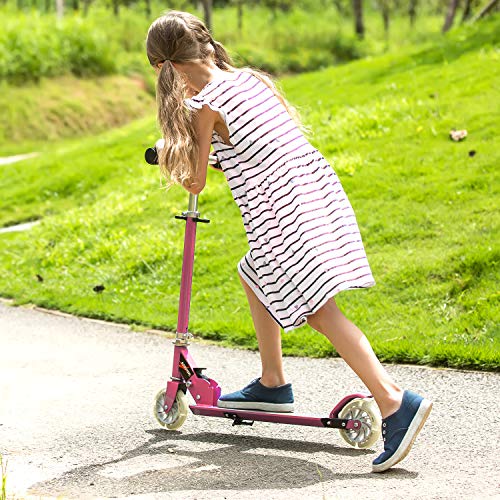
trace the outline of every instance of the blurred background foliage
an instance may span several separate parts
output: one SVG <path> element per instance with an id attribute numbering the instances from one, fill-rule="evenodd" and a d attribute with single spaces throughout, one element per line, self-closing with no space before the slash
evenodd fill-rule
<path id="1" fill-rule="evenodd" d="M 215 38 L 228 46 L 237 64 L 254 66 L 275 75 L 313 70 L 365 57 L 396 50 L 414 43 L 436 40 L 454 24 L 458 25 L 478 18 L 490 3 L 494 3 L 489 12 L 499 9 L 497 1 L 466 0 L 462 6 L 457 0 L 372 0 L 363 4 L 362 0 L 217 0 L 194 1 L 172 0 L 161 2 L 154 0 L 0 0 L 0 79 L 15 85 L 70 73 L 79 77 L 114 74 L 142 75 L 149 89 L 154 92 L 153 77 L 147 65 L 144 48 L 145 33 L 151 21 L 169 9 L 187 10 L 203 18 L 212 29 Z"/>

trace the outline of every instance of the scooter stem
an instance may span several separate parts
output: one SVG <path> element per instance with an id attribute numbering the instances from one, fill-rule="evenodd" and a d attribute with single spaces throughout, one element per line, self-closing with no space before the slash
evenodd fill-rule
<path id="1" fill-rule="evenodd" d="M 186 228 L 185 233 L 183 259 L 181 283 L 178 313 L 177 336 L 184 340 L 188 340 L 185 338 L 188 331 L 188 326 L 190 307 L 190 303 L 192 287 L 192 282 L 194 263 L 194 258 L 196 234 L 196 220 L 200 215 L 197 209 L 197 195 L 189 194 L 188 212 L 183 212 L 183 215 L 186 219 Z"/>
<path id="2" fill-rule="evenodd" d="M 186 226 L 184 242 L 183 261 L 181 283 L 178 313 L 178 320 L 175 345 L 186 345 L 189 338 L 188 327 L 194 263 L 195 244 L 196 236 L 196 226 L 198 222 L 208 223 L 209 220 L 199 218 L 198 205 L 198 195 L 189 194 L 188 211 L 182 213 L 182 216 L 176 216 L 176 218 L 186 220 Z"/>
<path id="3" fill-rule="evenodd" d="M 188 211 L 183 213 L 183 214 L 195 217 L 199 217 L 199 212 L 197 211 L 198 201 L 198 195 L 195 195 L 190 193 L 189 196 L 188 207 Z"/>

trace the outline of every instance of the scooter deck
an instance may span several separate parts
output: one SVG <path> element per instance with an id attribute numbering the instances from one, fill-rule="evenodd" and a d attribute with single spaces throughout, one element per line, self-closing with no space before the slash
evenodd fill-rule
<path id="1" fill-rule="evenodd" d="M 281 413 L 240 409 L 231 409 L 205 405 L 190 405 L 189 407 L 193 414 L 197 415 L 228 418 L 233 420 L 233 425 L 252 425 L 254 421 L 258 421 L 310 426 L 346 429 L 358 429 L 361 425 L 360 421 L 352 419 L 344 419 L 302 415 L 296 415 L 292 413 Z"/>

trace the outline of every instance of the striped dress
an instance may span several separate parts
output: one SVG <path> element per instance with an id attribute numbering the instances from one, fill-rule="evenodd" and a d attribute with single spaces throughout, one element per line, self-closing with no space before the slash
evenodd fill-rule
<path id="1" fill-rule="evenodd" d="M 238 264 L 238 271 L 275 320 L 286 332 L 300 326 L 330 298 L 342 290 L 371 287 L 374 283 L 353 210 L 336 174 L 320 152 L 309 143 L 271 89 L 257 77 L 245 71 L 237 71 L 225 79 L 216 79 L 210 82 L 195 96 L 184 101 L 190 109 L 200 109 L 205 104 L 220 113 L 229 131 L 231 145 L 226 144 L 217 132 L 213 131 L 212 144 L 235 200 L 240 209 L 250 248 Z"/>

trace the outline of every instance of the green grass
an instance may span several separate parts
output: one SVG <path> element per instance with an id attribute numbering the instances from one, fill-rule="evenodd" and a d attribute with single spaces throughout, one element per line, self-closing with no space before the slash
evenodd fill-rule
<path id="1" fill-rule="evenodd" d="M 498 117 L 493 103 L 498 101 L 498 50 L 494 37 L 499 25 L 498 15 L 479 25 L 455 32 L 435 44 L 282 80 L 288 98 L 302 110 L 305 121 L 315 131 L 311 139 L 335 167 L 355 209 L 377 285 L 374 289 L 341 293 L 337 299 L 347 315 L 365 331 L 381 360 L 467 368 L 498 370 L 500 358 L 498 271 L 499 257 L 499 152 L 495 142 Z M 180 188 L 160 190 L 158 172 L 142 162 L 143 149 L 157 138 L 154 118 L 149 118 L 95 137 L 53 145 L 39 159 L 0 168 L 0 224 L 42 218 L 42 223 L 26 233 L 0 235 L 0 295 L 82 315 L 175 330 L 184 225 L 172 217 L 186 208 L 187 194 Z M 192 332 L 223 343 L 256 349 L 256 343 L 246 300 L 236 273 L 236 262 L 248 250 L 240 215 L 222 175 L 210 170 L 207 187 L 200 196 L 201 215 L 212 219 L 211 225 L 199 225 L 190 324 Z M 326 340 L 306 326 L 282 336 L 286 355 L 330 356 L 336 354 Z M 468 129 L 468 138 L 459 144 L 448 139 L 450 129 Z M 106 289 L 98 295 L 92 287 L 102 284 Z"/>
<path id="2" fill-rule="evenodd" d="M 3 457 L 0 453 L 0 465 L 1 481 L 0 500 L 6 500 L 7 496 L 6 495 L 7 473 L 7 460 L 4 464 Z"/>
<path id="3" fill-rule="evenodd" d="M 0 82 L 0 108 L 2 112 L 2 119 L 0 123 L 0 156 L 33 150 L 45 149 L 49 144 L 39 144 L 40 140 L 49 141 L 98 133 L 124 124 L 155 112 L 156 107 L 154 98 L 142 79 L 115 75 L 91 79 L 79 79 L 73 76 L 68 76 L 51 79 L 43 79 L 37 84 L 32 83 L 17 87 Z"/>

